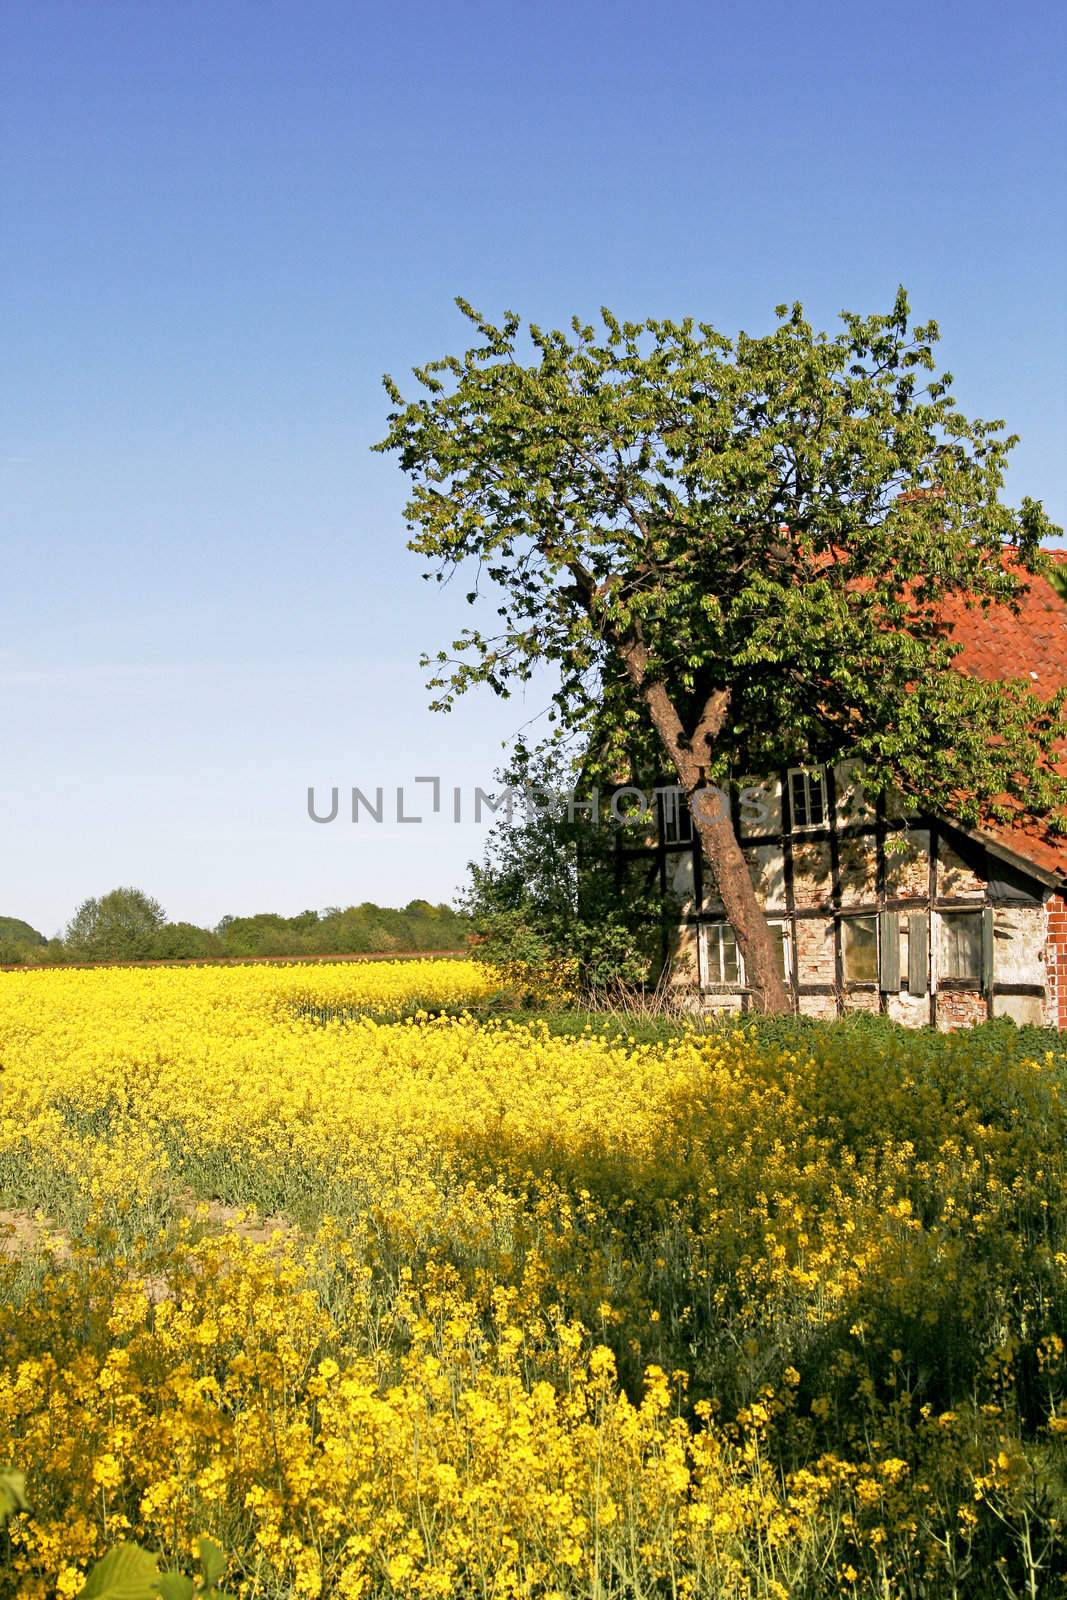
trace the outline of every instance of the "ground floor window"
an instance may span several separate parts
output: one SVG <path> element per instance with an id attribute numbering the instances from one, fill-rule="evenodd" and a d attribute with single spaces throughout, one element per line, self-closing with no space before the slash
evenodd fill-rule
<path id="1" fill-rule="evenodd" d="M 731 926 L 727 923 L 704 923 L 701 928 L 703 956 L 703 981 L 706 986 L 736 989 L 744 987 L 744 964 Z M 779 974 L 787 984 L 791 982 L 793 973 L 792 944 L 788 927 L 784 922 L 769 922 L 769 929 L 772 945 L 776 954 Z"/>
<path id="2" fill-rule="evenodd" d="M 985 959 L 985 916 L 983 910 L 973 911 L 942 913 L 939 918 L 938 949 L 938 980 L 982 982 Z"/>
<path id="3" fill-rule="evenodd" d="M 708 924 L 704 929 L 704 981 L 708 986 L 737 988 L 741 986 L 741 960 L 733 931 L 728 923 Z"/>
<path id="4" fill-rule="evenodd" d="M 993 913 L 988 907 L 936 913 L 884 911 L 873 914 L 836 913 L 843 985 L 877 988 L 890 994 L 906 989 L 913 996 L 926 995 L 931 980 L 936 984 L 991 991 L 994 973 Z M 709 988 L 736 992 L 747 987 L 744 963 L 731 925 L 723 920 L 700 922 L 699 931 L 701 983 Z M 779 973 L 787 987 L 795 986 L 798 977 L 791 921 L 787 918 L 767 922 Z"/>
<path id="5" fill-rule="evenodd" d="M 841 924 L 843 975 L 846 983 L 874 983 L 878 981 L 878 956 L 877 919 L 873 916 L 844 917 Z"/>
<path id="6" fill-rule="evenodd" d="M 792 980 L 792 943 L 786 923 L 769 923 L 771 939 L 777 955 L 779 974 L 788 985 Z"/>

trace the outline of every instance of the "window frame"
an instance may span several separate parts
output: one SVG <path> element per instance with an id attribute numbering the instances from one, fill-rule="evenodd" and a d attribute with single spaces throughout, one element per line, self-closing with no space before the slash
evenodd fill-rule
<path id="1" fill-rule="evenodd" d="M 880 917 L 877 912 L 859 912 L 854 914 L 842 914 L 837 917 L 841 952 L 841 974 L 845 989 L 880 990 L 882 979 L 882 930 Z M 868 923 L 873 931 L 873 975 L 868 978 L 851 977 L 848 972 L 845 932 L 847 926 Z"/>
<path id="2" fill-rule="evenodd" d="M 665 847 L 685 846 L 693 844 L 694 834 L 692 813 L 684 794 L 679 786 L 659 789 L 660 813 L 662 840 Z"/>
<path id="3" fill-rule="evenodd" d="M 960 992 L 987 993 L 992 985 L 992 912 L 987 906 L 962 906 L 958 908 L 940 909 L 935 914 L 936 940 L 932 942 L 934 947 L 935 981 L 937 989 Z M 947 927 L 951 922 L 968 918 L 977 923 L 977 973 L 962 975 L 946 971 L 944 936 Z"/>
<path id="4" fill-rule="evenodd" d="M 829 804 L 826 768 L 824 763 L 813 767 L 795 767 L 787 769 L 790 825 L 793 832 L 812 832 L 829 828 Z M 799 821 L 796 793 L 798 779 L 802 788 L 805 821 Z M 816 821 L 811 820 L 812 807 L 811 800 L 813 791 L 818 794 L 821 817 Z"/>
<path id="5" fill-rule="evenodd" d="M 768 918 L 768 926 L 772 933 L 777 929 L 781 934 L 782 964 L 780 974 L 787 989 L 792 989 L 795 984 L 795 958 L 792 922 L 786 918 Z"/>
<path id="6" fill-rule="evenodd" d="M 729 921 L 721 917 L 717 919 L 703 918 L 699 925 L 699 958 L 701 970 L 701 988 L 709 992 L 739 993 L 748 988 L 744 960 Z M 711 934 L 718 934 L 719 972 L 723 972 L 721 931 L 726 929 L 733 939 L 737 969 L 736 985 L 719 977 L 716 981 L 709 978 Z M 788 990 L 795 986 L 795 955 L 791 920 L 786 917 L 768 918 L 768 928 L 781 933 L 782 964 L 779 972 Z"/>
<path id="7" fill-rule="evenodd" d="M 702 969 L 701 987 L 710 992 L 729 993 L 739 993 L 745 988 L 743 959 L 730 923 L 723 918 L 716 921 L 703 921 L 700 926 L 700 957 Z M 723 957 L 723 933 L 728 934 L 733 944 L 736 969 L 736 979 L 732 981 L 724 977 L 725 965 Z M 717 954 L 717 977 L 711 977 L 713 937 L 715 950 Z"/>

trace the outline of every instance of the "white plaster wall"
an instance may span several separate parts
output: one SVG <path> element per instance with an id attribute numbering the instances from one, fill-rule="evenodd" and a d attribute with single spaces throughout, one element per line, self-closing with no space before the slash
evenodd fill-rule
<path id="1" fill-rule="evenodd" d="M 877 895 L 877 859 L 876 842 L 873 836 L 847 837 L 839 839 L 839 853 L 841 888 L 841 901 L 843 905 L 854 905 L 874 902 Z"/>
<path id="2" fill-rule="evenodd" d="M 937 869 L 937 893 L 940 898 L 966 898 L 985 899 L 985 883 L 962 859 L 942 837 L 939 841 Z"/>
<path id="3" fill-rule="evenodd" d="M 668 882 L 671 890 L 681 901 L 682 914 L 689 915 L 694 908 L 695 885 L 693 857 L 691 851 L 687 850 L 675 853 L 670 851 L 667 856 Z"/>
<path id="4" fill-rule="evenodd" d="M 1008 983 L 1045 984 L 1047 980 L 1045 958 L 1046 928 L 1046 914 L 1044 906 L 1031 907 L 997 907 L 994 912 L 994 979 L 998 982 Z"/>
<path id="5" fill-rule="evenodd" d="M 756 894 L 763 908 L 768 911 L 785 911 L 785 899 L 784 855 L 780 846 L 773 845 L 745 846 L 744 852 Z"/>
<path id="6" fill-rule="evenodd" d="M 994 997 L 994 1015 L 1000 1017 L 1009 1017 L 1021 1026 L 1029 1024 L 1039 1026 L 1044 1025 L 1046 1020 L 1046 1005 L 1044 1000 L 1037 996 L 1001 996 Z"/>
<path id="7" fill-rule="evenodd" d="M 890 993 L 887 997 L 887 1014 L 893 1020 L 906 1026 L 919 1027 L 929 1024 L 929 997 L 902 993 Z"/>
<path id="8" fill-rule="evenodd" d="M 780 833 L 782 829 L 782 792 L 780 782 L 776 779 L 769 780 L 750 778 L 741 782 L 740 809 L 741 831 L 743 835 L 771 833 Z M 745 790 L 751 791 L 749 795 L 745 795 Z"/>

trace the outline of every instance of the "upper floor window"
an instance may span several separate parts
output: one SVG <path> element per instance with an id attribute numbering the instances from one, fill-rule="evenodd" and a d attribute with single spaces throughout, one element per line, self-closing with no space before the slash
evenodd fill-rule
<path id="1" fill-rule="evenodd" d="M 793 828 L 800 829 L 822 827 L 826 824 L 827 813 L 825 771 L 822 767 L 808 769 L 791 769 L 789 773 L 790 796 Z"/>
<path id="2" fill-rule="evenodd" d="M 664 843 L 669 844 L 690 843 L 693 837 L 692 818 L 688 804 L 680 789 L 672 788 L 661 791 L 661 801 L 663 809 L 663 827 Z"/>

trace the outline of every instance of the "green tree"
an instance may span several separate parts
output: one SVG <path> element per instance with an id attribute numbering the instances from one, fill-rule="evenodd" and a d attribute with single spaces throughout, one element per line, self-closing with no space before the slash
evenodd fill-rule
<path id="1" fill-rule="evenodd" d="M 229 956 L 286 956 L 344 954 L 455 948 L 463 947 L 467 930 L 462 918 L 448 906 L 432 906 L 418 899 L 401 910 L 366 903 L 345 908 L 331 907 L 319 912 L 308 910 L 290 918 L 268 912 L 248 917 L 225 916 L 215 929 L 219 952 Z"/>
<path id="2" fill-rule="evenodd" d="M 914 326 L 903 289 L 888 315 L 844 315 L 837 333 L 814 332 L 798 306 L 780 307 L 769 335 L 725 337 L 705 322 L 620 322 L 605 310 L 599 329 L 574 319 L 569 333 L 522 326 L 512 312 L 497 327 L 460 300 L 480 342 L 465 353 L 414 370 L 423 392 L 411 402 L 386 378 L 393 409 L 380 450 L 395 451 L 413 486 L 406 510 L 412 546 L 440 582 L 466 562 L 478 573 L 468 597 L 474 605 L 487 585 L 497 619 L 490 633 L 474 627 L 436 658 L 436 709 L 479 682 L 504 695 L 546 663 L 558 674 L 553 712 L 564 735 L 614 729 L 618 747 L 643 748 L 651 767 L 673 775 L 691 801 L 702 846 L 742 952 L 757 1007 L 777 1012 L 789 1004 L 728 809 L 707 787 L 777 767 L 852 755 L 864 760 L 871 789 L 893 786 L 969 821 L 1018 808 L 1058 826 L 1066 789 L 1049 756 L 1062 722 L 1062 701 L 1042 705 L 1026 683 L 990 685 L 955 673 L 941 609 L 948 598 L 1011 603 L 1041 561 L 1040 542 L 1056 531 L 1033 499 L 1012 510 L 1001 499 L 1011 438 L 1000 423 L 965 419 L 934 359 L 937 325 Z"/>
<path id="3" fill-rule="evenodd" d="M 528 996 L 542 998 L 646 981 L 661 952 L 663 902 L 651 887 L 629 885 L 625 894 L 616 880 L 613 835 L 579 811 L 569 816 L 565 802 L 573 777 L 565 762 L 543 755 L 538 759 L 520 745 L 501 781 L 516 794 L 516 804 L 492 827 L 482 863 L 469 863 L 469 882 L 462 899 L 482 955 Z M 540 803 L 529 806 L 522 797 L 532 791 Z"/>
<path id="4" fill-rule="evenodd" d="M 203 960 L 222 955 L 222 943 L 212 931 L 187 922 L 165 922 L 152 939 L 150 949 L 152 958 L 163 960 Z"/>
<path id="5" fill-rule="evenodd" d="M 19 918 L 0 916 L 0 965 L 13 965 L 28 964 L 41 959 L 47 947 L 47 941 L 43 935 Z"/>
<path id="6" fill-rule="evenodd" d="M 89 898 L 80 905 L 65 932 L 65 942 L 69 955 L 76 960 L 127 960 L 151 958 L 155 953 L 155 942 L 166 922 L 165 912 L 158 902 L 136 888 L 122 887 L 113 890 L 99 899 Z"/>
<path id="7" fill-rule="evenodd" d="M 216 929 L 224 955 L 238 957 L 292 955 L 303 953 L 303 940 L 300 932 L 292 927 L 287 919 L 276 913 L 260 913 L 245 917 L 223 917 Z"/>
<path id="8" fill-rule="evenodd" d="M 0 940 L 40 947 L 47 943 L 45 936 L 21 919 L 12 917 L 0 916 Z"/>

